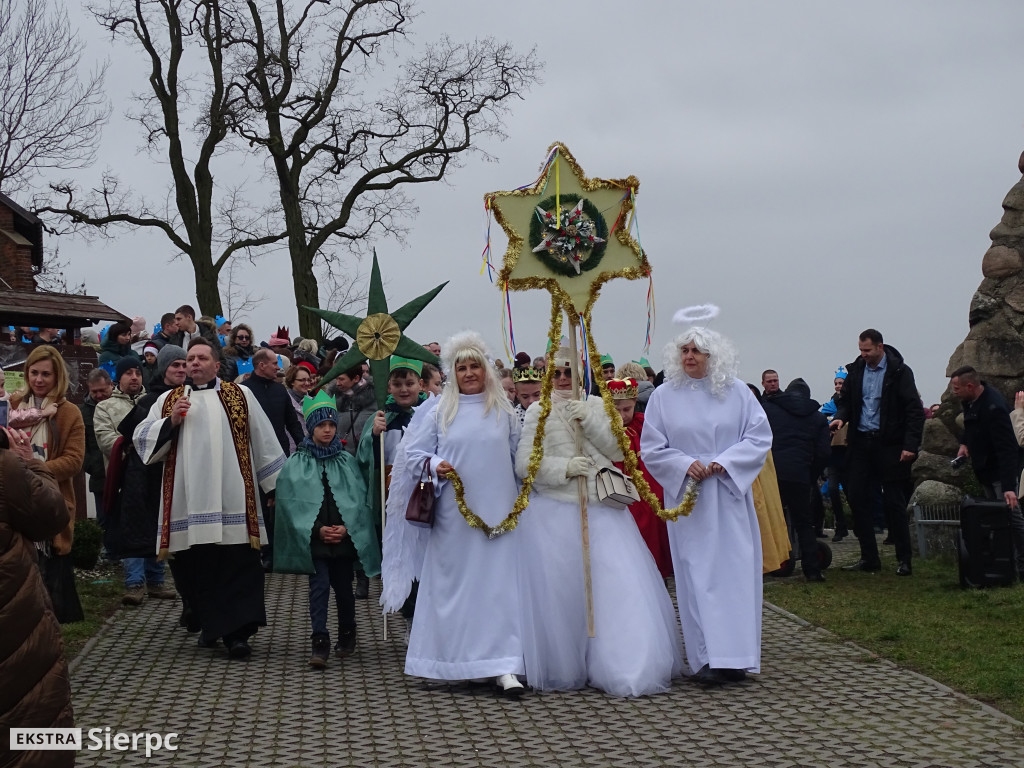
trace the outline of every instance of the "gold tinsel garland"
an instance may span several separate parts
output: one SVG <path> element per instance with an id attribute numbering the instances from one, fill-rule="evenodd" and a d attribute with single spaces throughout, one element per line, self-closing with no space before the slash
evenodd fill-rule
<path id="1" fill-rule="evenodd" d="M 520 515 L 527 506 L 534 481 L 538 473 L 543 454 L 543 443 L 546 423 L 551 410 L 551 400 L 550 395 L 553 383 L 553 365 L 558 346 L 552 344 L 547 353 L 547 365 L 542 385 L 541 410 L 530 456 L 527 474 L 523 479 L 521 490 L 510 513 L 497 526 L 490 526 L 468 507 L 465 500 L 464 485 L 457 473 L 453 469 L 447 476 L 452 484 L 458 509 L 470 527 L 481 530 L 490 540 L 515 529 Z M 551 314 L 551 328 L 548 338 L 555 339 L 560 335 L 561 325 L 561 313 L 559 301 L 553 296 Z"/>

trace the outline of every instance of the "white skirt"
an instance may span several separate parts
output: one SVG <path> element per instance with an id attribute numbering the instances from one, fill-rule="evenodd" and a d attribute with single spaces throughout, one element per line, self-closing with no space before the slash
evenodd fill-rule
<path id="1" fill-rule="evenodd" d="M 680 635 L 673 605 L 654 561 L 628 509 L 619 510 L 600 504 L 588 504 L 595 630 L 594 639 L 587 636 L 579 506 L 554 500 L 535 489 L 514 533 L 520 540 L 519 583 L 526 679 L 538 691 L 578 689 L 589 685 L 616 696 L 638 696 L 666 691 L 682 668 Z"/>

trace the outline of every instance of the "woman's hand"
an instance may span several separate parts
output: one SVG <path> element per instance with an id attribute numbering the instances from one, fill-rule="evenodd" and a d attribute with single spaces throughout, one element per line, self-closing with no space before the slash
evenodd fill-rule
<path id="1" fill-rule="evenodd" d="M 712 462 L 707 468 L 711 476 L 712 475 L 719 474 L 723 475 L 726 474 L 725 468 L 721 465 L 716 462 Z"/>
<path id="2" fill-rule="evenodd" d="M 11 450 L 25 461 L 33 459 L 33 453 L 30 438 L 30 433 L 23 430 L 4 428 L 7 435 Z"/>
<path id="3" fill-rule="evenodd" d="M 436 470 L 438 477 L 443 478 L 447 478 L 448 474 L 454 471 L 454 469 L 450 463 L 446 461 L 442 461 L 438 466 Z"/>
<path id="4" fill-rule="evenodd" d="M 689 467 L 686 473 L 688 476 L 698 481 L 702 481 L 708 477 L 710 477 L 710 473 L 707 467 L 703 463 L 698 460 L 694 460 Z"/>
<path id="5" fill-rule="evenodd" d="M 575 456 L 568 460 L 565 473 L 567 478 L 588 475 L 590 471 L 595 465 L 592 459 L 582 456 Z"/>

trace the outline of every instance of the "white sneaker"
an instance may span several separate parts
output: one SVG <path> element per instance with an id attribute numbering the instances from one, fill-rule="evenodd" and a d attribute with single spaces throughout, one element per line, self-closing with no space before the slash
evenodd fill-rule
<path id="1" fill-rule="evenodd" d="M 518 698 L 525 692 L 525 688 L 513 674 L 504 674 L 494 679 L 497 684 L 505 695 L 510 698 Z"/>

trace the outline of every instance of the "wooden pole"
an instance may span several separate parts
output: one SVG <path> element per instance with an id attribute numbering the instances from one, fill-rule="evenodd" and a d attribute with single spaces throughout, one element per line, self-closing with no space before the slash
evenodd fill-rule
<path id="1" fill-rule="evenodd" d="M 379 437 L 380 452 L 379 456 L 380 460 L 380 479 L 381 519 L 381 529 L 382 537 L 386 521 L 386 476 L 385 453 L 385 432 L 382 432 Z M 388 614 L 384 611 L 383 618 L 383 640 L 386 642 L 388 638 Z"/>
<path id="2" fill-rule="evenodd" d="M 577 478 L 580 515 L 581 535 L 588 637 L 595 638 L 593 594 L 591 571 L 587 504 L 588 498 L 588 478 L 584 475 Z M 579 356 L 576 338 L 577 327 L 569 318 L 570 356 L 573 399 L 580 400 Z M 582 425 L 576 421 L 574 431 L 576 455 L 582 456 Z"/>

